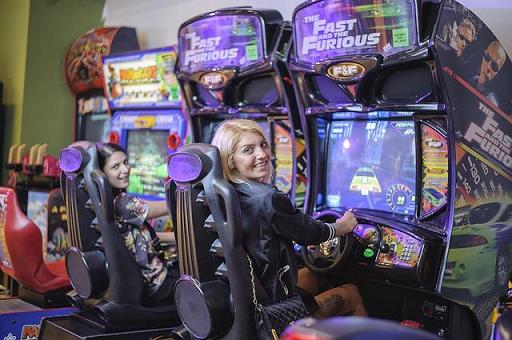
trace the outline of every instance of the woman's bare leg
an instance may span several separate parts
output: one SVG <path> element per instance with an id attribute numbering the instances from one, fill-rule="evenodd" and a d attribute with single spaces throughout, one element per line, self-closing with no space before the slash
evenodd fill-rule
<path id="1" fill-rule="evenodd" d="M 314 297 L 320 308 L 313 316 L 320 318 L 348 315 L 355 316 L 366 316 L 368 315 L 357 286 L 350 284 L 346 284 L 328 290 Z"/>
<path id="2" fill-rule="evenodd" d="M 309 293 L 312 296 L 316 296 L 320 291 L 319 287 L 319 283 L 317 275 L 306 267 L 299 269 L 297 286 Z"/>

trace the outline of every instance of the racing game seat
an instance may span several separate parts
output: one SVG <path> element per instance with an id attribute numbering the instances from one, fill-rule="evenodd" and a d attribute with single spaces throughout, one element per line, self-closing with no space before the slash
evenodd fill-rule
<path id="1" fill-rule="evenodd" d="M 66 266 L 74 289 L 77 293 L 73 297 L 76 306 L 101 319 L 105 332 L 124 330 L 172 327 L 179 324 L 175 305 L 166 305 L 152 306 L 146 305 L 143 296 L 144 283 L 140 269 L 132 257 L 115 223 L 112 190 L 106 176 L 100 169 L 95 145 L 88 142 L 76 142 L 60 152 L 60 165 L 64 175 L 61 179 L 68 214 L 69 226 L 72 247 L 66 255 Z"/>
<path id="2" fill-rule="evenodd" d="M 21 298 L 40 306 L 47 307 L 58 305 L 62 305 L 64 300 L 55 298 L 58 294 L 62 295 L 66 291 L 70 289 L 70 283 L 67 276 L 62 268 L 64 264 L 61 260 L 51 264 L 44 263 L 42 247 L 43 243 L 42 234 L 38 226 L 21 211 L 15 191 L 10 188 L 0 187 L 0 268 L 8 275 L 15 279 L 21 286 L 19 293 Z M 52 292 L 59 292 L 51 298 L 37 297 L 37 294 L 50 296 Z"/>

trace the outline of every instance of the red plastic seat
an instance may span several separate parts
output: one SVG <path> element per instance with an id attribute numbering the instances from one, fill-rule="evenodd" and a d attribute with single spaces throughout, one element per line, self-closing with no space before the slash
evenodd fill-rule
<path id="1" fill-rule="evenodd" d="M 42 248 L 42 235 L 37 225 L 24 214 L 19 207 L 17 198 L 15 192 L 9 188 L 0 187 L 0 247 L 3 257 L 0 262 L 0 268 L 8 275 L 12 277 L 22 285 L 30 289 L 39 293 L 43 293 L 70 288 L 70 283 L 65 273 L 63 261 L 50 265 L 57 268 L 49 269 L 48 265 L 44 262 Z M 60 271 L 61 275 L 55 274 Z M 4 252 L 7 248 L 7 254 Z"/>

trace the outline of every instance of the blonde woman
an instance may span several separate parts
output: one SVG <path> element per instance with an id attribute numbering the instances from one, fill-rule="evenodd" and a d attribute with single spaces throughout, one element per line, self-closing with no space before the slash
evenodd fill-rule
<path id="1" fill-rule="evenodd" d="M 295 258 L 292 241 L 304 245 L 317 244 L 351 232 L 358 223 L 352 212 L 347 212 L 334 223 L 330 224 L 315 220 L 294 208 L 288 196 L 271 185 L 274 170 L 271 163 L 269 140 L 260 126 L 255 121 L 243 119 L 236 119 L 223 122 L 216 132 L 212 142 L 220 151 L 224 177 L 233 184 L 239 195 L 242 214 L 243 244 L 253 263 L 255 272 L 271 301 L 277 301 L 296 292 L 301 295 L 311 314 L 316 317 L 325 317 L 339 315 L 367 316 L 367 313 L 357 287 L 352 284 L 344 284 L 321 293 L 317 276 L 306 268 L 299 270 Z"/>

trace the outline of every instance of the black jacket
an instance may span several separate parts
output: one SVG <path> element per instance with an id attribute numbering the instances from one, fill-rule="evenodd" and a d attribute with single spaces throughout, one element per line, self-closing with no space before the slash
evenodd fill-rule
<path id="1" fill-rule="evenodd" d="M 330 228 L 324 223 L 313 219 L 309 216 L 294 208 L 288 196 L 271 185 L 254 182 L 249 183 L 233 184 L 239 195 L 242 217 L 243 236 L 242 240 L 244 247 L 252 259 L 254 270 L 269 298 L 276 300 L 280 299 L 294 292 L 297 283 L 298 269 L 293 248 L 292 240 L 302 245 L 318 244 L 327 240 L 330 234 Z"/>

